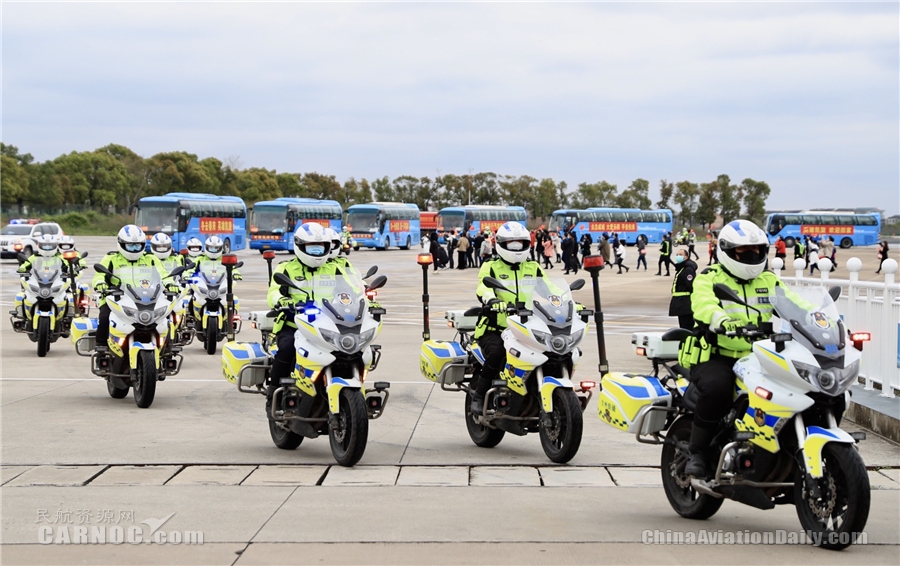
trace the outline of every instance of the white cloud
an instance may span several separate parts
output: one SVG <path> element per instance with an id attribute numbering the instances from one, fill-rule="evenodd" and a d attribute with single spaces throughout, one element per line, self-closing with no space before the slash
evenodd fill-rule
<path id="1" fill-rule="evenodd" d="M 758 4 L 120 4 L 4 4 L 3 23 L 4 140 L 43 159 L 116 141 L 145 154 L 180 148 L 202 155 L 241 155 L 244 164 L 288 170 L 320 170 L 343 177 L 418 174 L 479 169 L 564 179 L 571 185 L 604 177 L 623 186 L 635 177 L 704 180 L 721 173 L 767 180 L 776 189 L 770 204 L 797 207 L 809 200 L 797 194 L 815 190 L 821 206 L 846 204 L 848 183 L 856 183 L 855 202 L 864 196 L 897 212 L 899 173 L 898 5 Z"/>

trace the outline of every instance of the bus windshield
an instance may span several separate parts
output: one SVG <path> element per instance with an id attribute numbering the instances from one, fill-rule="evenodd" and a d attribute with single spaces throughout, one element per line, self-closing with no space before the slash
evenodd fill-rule
<path id="1" fill-rule="evenodd" d="M 575 214 L 563 213 L 557 213 L 552 215 L 549 224 L 549 231 L 558 231 L 566 227 L 572 226 L 576 221 L 577 217 Z"/>
<path id="2" fill-rule="evenodd" d="M 251 215 L 251 232 L 279 233 L 283 233 L 287 227 L 287 207 L 268 207 L 254 206 Z"/>
<path id="3" fill-rule="evenodd" d="M 161 232 L 171 235 L 175 233 L 178 224 L 176 213 L 179 205 L 175 202 L 171 203 L 155 202 L 153 203 L 142 203 L 136 212 L 135 223 L 143 230 L 149 234 Z"/>
<path id="4" fill-rule="evenodd" d="M 378 223 L 379 219 L 379 213 L 373 210 L 363 210 L 357 211 L 348 211 L 347 219 L 347 223 L 355 232 L 369 232 L 373 233 L 378 231 L 379 227 Z"/>
<path id="5" fill-rule="evenodd" d="M 457 230 L 461 231 L 464 229 L 465 213 L 462 211 L 441 211 L 438 216 L 438 230 L 445 231 Z"/>

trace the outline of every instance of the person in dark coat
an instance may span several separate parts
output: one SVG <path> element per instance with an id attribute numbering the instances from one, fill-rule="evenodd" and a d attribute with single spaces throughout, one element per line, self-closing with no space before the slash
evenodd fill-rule
<path id="1" fill-rule="evenodd" d="M 438 236 L 436 232 L 432 232 L 429 237 L 430 241 L 429 248 L 429 252 L 432 256 L 433 266 L 434 271 L 438 270 L 440 266 L 440 253 L 441 247 L 438 241 Z"/>
<path id="2" fill-rule="evenodd" d="M 690 330 L 695 326 L 691 307 L 691 293 L 693 289 L 693 282 L 698 267 L 696 263 L 689 258 L 689 252 L 685 250 L 679 250 L 674 257 L 675 275 L 672 288 L 672 296 L 669 309 L 669 316 L 678 316 L 679 327 Z"/>
<path id="3" fill-rule="evenodd" d="M 561 244 L 562 252 L 562 258 L 566 269 L 565 274 L 569 274 L 570 270 L 578 271 L 578 263 L 576 255 L 577 251 L 577 243 L 573 233 L 569 232 L 563 240 Z"/>

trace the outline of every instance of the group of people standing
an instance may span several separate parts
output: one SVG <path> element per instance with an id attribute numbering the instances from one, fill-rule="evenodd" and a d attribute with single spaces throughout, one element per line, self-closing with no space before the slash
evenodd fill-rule
<path id="1" fill-rule="evenodd" d="M 440 235 L 435 231 L 428 236 L 429 246 L 429 252 L 433 258 L 434 270 L 447 269 L 463 269 L 479 267 L 483 262 L 491 260 L 495 256 L 494 245 L 494 236 L 490 230 L 486 230 L 471 237 L 464 232 L 454 230 Z M 440 245 L 440 237 L 444 238 L 444 245 Z"/>

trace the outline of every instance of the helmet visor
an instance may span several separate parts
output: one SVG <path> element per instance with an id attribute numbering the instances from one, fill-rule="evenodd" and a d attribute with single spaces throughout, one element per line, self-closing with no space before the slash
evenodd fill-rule
<path id="1" fill-rule="evenodd" d="M 314 257 L 322 257 L 326 255 L 330 248 L 330 244 L 326 243 L 308 243 L 310 244 L 305 244 L 299 247 L 308 255 Z"/>
<path id="2" fill-rule="evenodd" d="M 56 250 L 58 246 L 57 243 L 53 242 L 44 242 L 39 244 L 39 249 L 43 251 L 51 251 Z"/>
<path id="3" fill-rule="evenodd" d="M 68 251 L 74 249 L 74 244 L 68 243 L 60 243 L 59 245 L 59 249 L 63 251 Z"/>
<path id="4" fill-rule="evenodd" d="M 748 265 L 756 265 L 762 263 L 766 258 L 768 254 L 768 245 L 743 245 L 741 246 L 722 246 L 723 251 L 730 257 L 736 261 Z"/>
<path id="5" fill-rule="evenodd" d="M 123 243 L 122 246 L 125 251 L 131 253 L 137 253 L 143 251 L 146 245 L 142 242 L 130 242 L 128 243 Z"/>
<path id="6" fill-rule="evenodd" d="M 501 242 L 497 244 L 510 252 L 519 252 L 528 249 L 530 246 L 530 241 L 522 240 L 512 240 L 511 241 Z"/>
<path id="7" fill-rule="evenodd" d="M 222 253 L 223 249 L 223 246 L 216 245 L 218 246 L 207 246 L 206 250 L 208 254 L 218 254 Z"/>
<path id="8" fill-rule="evenodd" d="M 172 248 L 170 244 L 157 244 L 151 246 L 153 251 L 159 253 L 168 253 Z"/>

